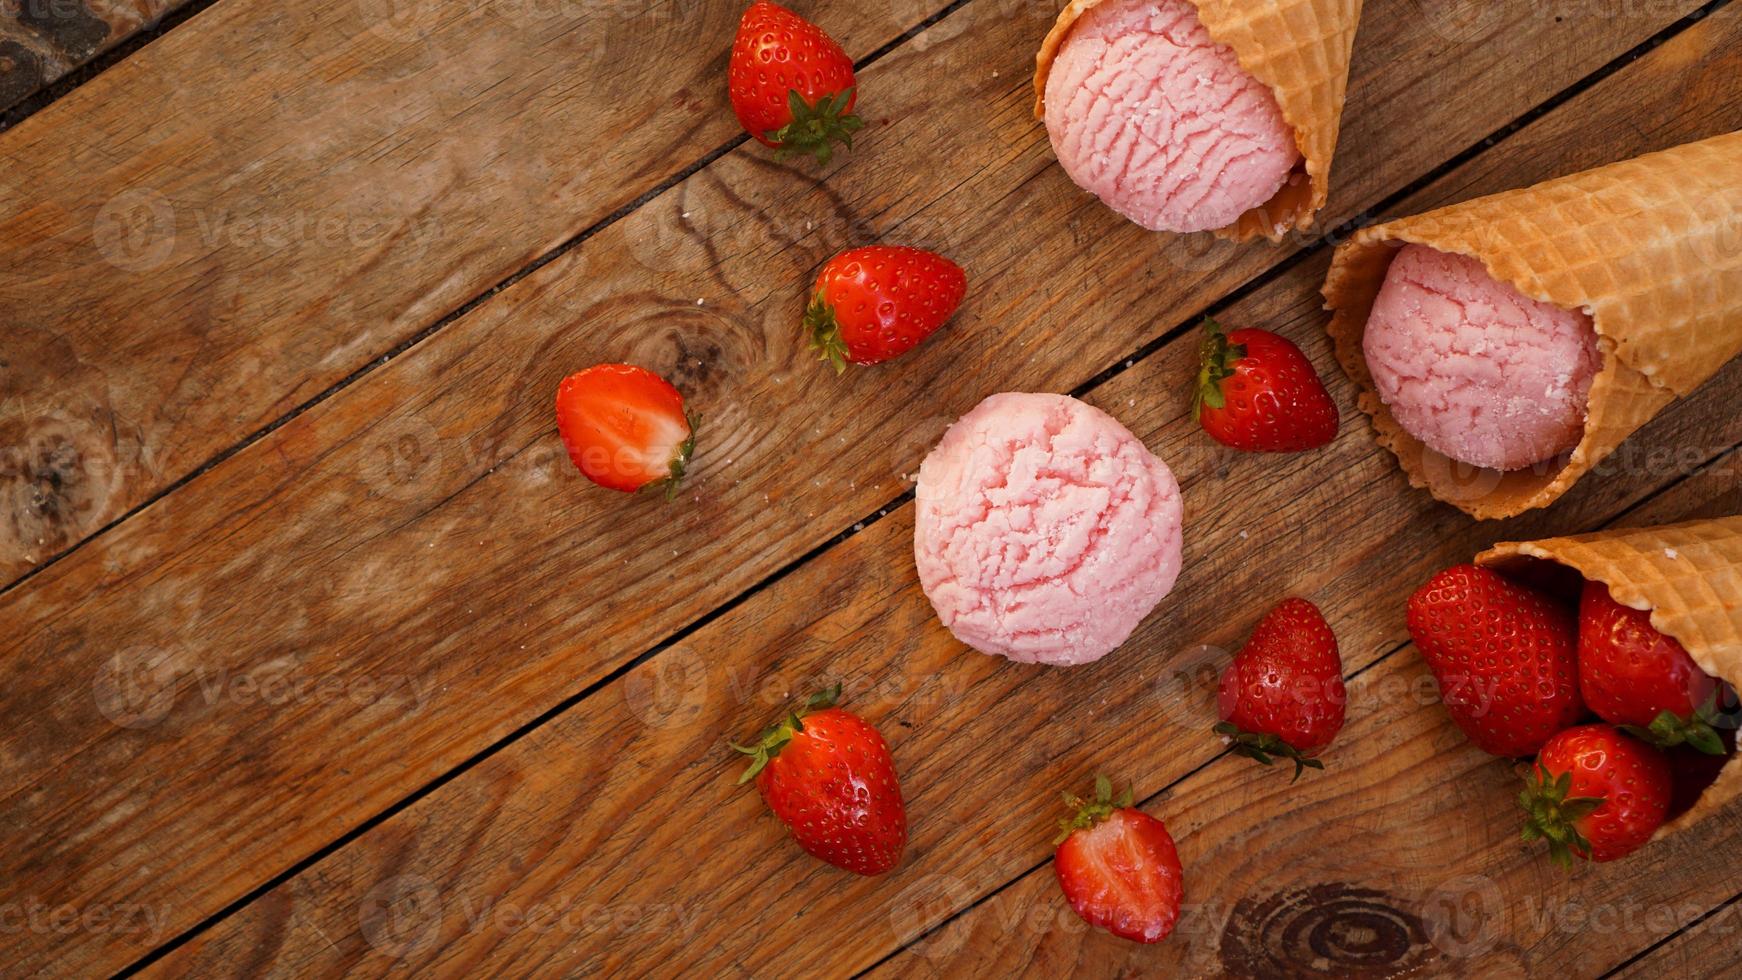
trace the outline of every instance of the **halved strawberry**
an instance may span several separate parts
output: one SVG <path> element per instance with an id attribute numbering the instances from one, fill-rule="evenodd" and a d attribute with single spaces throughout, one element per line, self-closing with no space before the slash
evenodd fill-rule
<path id="1" fill-rule="evenodd" d="M 1163 822 L 1133 807 L 1129 787 L 1115 800 L 1110 779 L 1096 776 L 1094 799 L 1085 800 L 1067 792 L 1062 797 L 1075 814 L 1060 821 L 1062 833 L 1056 842 L 1054 869 L 1061 888 L 1076 913 L 1091 925 L 1107 929 L 1115 935 L 1141 943 L 1159 943 L 1171 933 L 1178 919 L 1183 893 L 1182 870 L 1175 845 Z"/>
<path id="2" fill-rule="evenodd" d="M 559 433 L 570 458 L 586 477 L 602 487 L 628 492 L 662 486 L 668 499 L 673 496 L 694 450 L 694 424 L 686 414 L 683 397 L 672 385 L 648 370 L 629 364 L 601 364 L 567 377 L 560 385 L 555 399 Z"/>

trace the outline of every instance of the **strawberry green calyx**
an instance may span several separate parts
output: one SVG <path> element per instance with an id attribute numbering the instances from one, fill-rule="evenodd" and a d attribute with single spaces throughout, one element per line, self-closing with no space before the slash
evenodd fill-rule
<path id="1" fill-rule="evenodd" d="M 833 144 L 838 141 L 850 150 L 852 146 L 852 134 L 863 127 L 863 119 L 846 111 L 852 101 L 854 89 L 850 87 L 832 96 L 821 95 L 814 104 L 806 102 L 802 94 L 795 89 L 789 89 L 788 102 L 791 121 L 780 129 L 764 133 L 765 138 L 776 147 L 776 159 L 783 159 L 801 154 L 813 154 L 819 165 L 825 166 L 832 160 Z"/>
<path id="2" fill-rule="evenodd" d="M 1192 405 L 1194 421 L 1200 418 L 1203 408 L 1220 409 L 1226 406 L 1221 384 L 1235 373 L 1235 367 L 1247 354 L 1246 346 L 1239 344 L 1231 344 L 1223 327 L 1211 317 L 1205 316 L 1203 323 L 1205 334 L 1200 346 L 1200 368 Z"/>
<path id="3" fill-rule="evenodd" d="M 1576 822 L 1591 814 L 1606 800 L 1602 797 L 1568 797 L 1571 787 L 1571 772 L 1563 773 L 1556 778 L 1538 763 L 1526 779 L 1527 786 L 1520 794 L 1519 801 L 1527 816 L 1520 837 L 1528 844 L 1540 839 L 1548 841 L 1551 859 L 1563 867 L 1570 868 L 1575 854 L 1583 858 L 1591 853 L 1590 843 L 1576 827 Z"/>
<path id="4" fill-rule="evenodd" d="M 752 757 L 751 766 L 739 777 L 738 786 L 748 782 L 763 770 L 767 765 L 796 734 L 804 730 L 802 718 L 812 712 L 834 706 L 841 694 L 841 686 L 837 684 L 830 688 L 812 695 L 798 708 L 788 712 L 787 716 L 766 729 L 753 746 L 741 746 L 731 742 L 733 750 Z"/>
<path id="5" fill-rule="evenodd" d="M 1660 748 L 1672 748 L 1683 744 L 1708 755 L 1726 755 L 1726 749 L 1716 729 L 1719 725 L 1727 723 L 1733 728 L 1736 720 L 1720 713 L 1717 708 L 1717 696 L 1715 692 L 1704 704 L 1689 717 L 1684 718 L 1668 710 L 1661 711 L 1648 726 L 1622 725 L 1619 729 Z"/>
<path id="6" fill-rule="evenodd" d="M 1220 722 L 1213 726 L 1212 731 L 1230 740 L 1230 750 L 1267 766 L 1274 764 L 1274 757 L 1280 756 L 1294 762 L 1295 771 L 1291 782 L 1297 781 L 1306 767 L 1323 771 L 1324 765 L 1320 760 L 1305 755 L 1274 734 L 1249 732 L 1230 722 Z"/>
<path id="7" fill-rule="evenodd" d="M 838 376 L 845 371 L 849 351 L 840 331 L 840 327 L 832 307 L 819 291 L 807 308 L 804 317 L 804 326 L 811 348 L 819 353 L 819 358 L 832 364 Z"/>
<path id="8" fill-rule="evenodd" d="M 1062 791 L 1061 796 L 1066 806 L 1074 811 L 1072 816 L 1058 820 L 1061 830 L 1054 841 L 1055 845 L 1063 842 L 1075 831 L 1089 829 L 1108 818 L 1114 811 L 1131 807 L 1134 801 L 1134 790 L 1130 785 L 1115 798 L 1110 778 L 1097 774 L 1094 778 L 1094 795 L 1092 799 L 1084 799 L 1068 791 Z"/>

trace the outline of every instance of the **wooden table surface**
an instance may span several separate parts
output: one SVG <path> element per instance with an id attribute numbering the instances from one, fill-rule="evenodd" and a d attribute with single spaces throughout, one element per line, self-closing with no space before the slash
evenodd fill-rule
<path id="1" fill-rule="evenodd" d="M 1330 354 L 1318 292 L 1336 234 L 1245 246 L 1141 232 L 1071 185 L 1030 113 L 1033 52 L 1056 12 L 1055 0 L 796 1 L 858 60 L 866 131 L 824 171 L 745 141 L 724 99 L 726 52 L 743 0 L 11 0 L 0 4 L 0 533 L 0 969 L 9 975 L 600 974 L 783 975 L 1735 976 L 1742 946 L 1742 813 L 1723 814 L 1622 861 L 1565 874 L 1517 844 L 1512 770 L 1468 745 L 1435 702 L 1403 626 L 1403 598 L 1433 572 L 1495 541 L 1742 511 L 1742 363 L 1664 413 L 1550 511 L 1480 525 L 1412 490 L 1373 438 Z M 1367 0 L 1325 229 L 1398 216 L 1742 128 L 1742 6 L 1723 0 Z M 911 565 L 912 473 L 947 424 L 989 392 L 1070 391 L 1118 416 L 1177 472 L 1187 503 L 1187 567 L 1179 587 L 1117 655 L 1071 671 L 1018 665 L 965 650 L 936 621 Z M 833 680 L 892 741 L 913 835 L 898 871 L 860 880 L 805 857 L 746 788 L 731 750 L 793 696 Z M 1215 673 L 1265 608 L 1289 593 L 1316 600 L 1342 640 L 1351 718 L 1326 764 L 1297 783 L 1224 753 L 1213 736 Z M 1048 858 L 1058 792 L 1099 769 L 1128 782 L 1180 842 L 1189 908 L 1174 938 L 1147 948 L 1084 929 L 1058 896 Z M 971 295 L 951 325 L 901 362 L 833 378 L 804 351 L 796 320 L 815 269 L 840 248 L 882 240 L 937 247 L 968 269 Z M 705 418 L 695 475 L 672 506 L 590 488 L 563 457 L 549 406 L 559 378 L 592 363 L 625 359 L 665 373 Z M 1296 339 L 1330 382 L 1346 418 L 1334 446 L 1288 458 L 1217 449 L 1187 415 L 1197 319 L 1206 312 Z"/>

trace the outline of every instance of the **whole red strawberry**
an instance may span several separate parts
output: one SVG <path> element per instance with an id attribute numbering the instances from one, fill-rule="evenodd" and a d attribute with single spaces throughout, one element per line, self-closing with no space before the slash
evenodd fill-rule
<path id="1" fill-rule="evenodd" d="M 1178 919 L 1183 895 L 1182 869 L 1174 842 L 1161 821 L 1133 807 L 1130 788 L 1114 799 L 1110 780 L 1097 775 L 1094 799 L 1086 801 L 1068 792 L 1062 795 L 1075 814 L 1060 821 L 1062 833 L 1056 840 L 1054 868 L 1062 891 L 1077 914 L 1092 926 L 1104 928 L 1119 937 L 1142 943 L 1158 943 L 1171 933 Z"/>
<path id="2" fill-rule="evenodd" d="M 1339 411 L 1310 362 L 1295 344 L 1273 333 L 1255 329 L 1241 329 L 1229 334 L 1212 318 L 1204 318 L 1205 337 L 1200 348 L 1200 370 L 1193 402 L 1194 415 L 1208 434 L 1225 445 L 1244 451 L 1295 452 L 1321 447 L 1333 441 L 1339 430 Z"/>
<path id="3" fill-rule="evenodd" d="M 1472 741 L 1491 754 L 1515 757 L 1535 753 L 1555 733 L 1577 722 L 1585 711 L 1578 690 L 1576 622 L 1572 613 L 1545 595 L 1484 568 L 1462 564 L 1439 573 L 1408 600 L 1408 630 L 1437 681 L 1449 715 Z"/>
<path id="4" fill-rule="evenodd" d="M 602 364 L 567 377 L 558 388 L 555 406 L 560 437 L 571 459 L 586 477 L 602 487 L 629 492 L 651 487 L 663 487 L 668 498 L 673 495 L 694 450 L 694 424 L 686 414 L 682 395 L 669 383 L 648 370 L 629 364 Z"/>
<path id="5" fill-rule="evenodd" d="M 1337 640 L 1317 607 L 1303 599 L 1289 598 L 1267 614 L 1221 676 L 1218 701 L 1221 720 L 1212 730 L 1230 739 L 1234 751 L 1269 766 L 1278 754 L 1294 762 L 1296 780 L 1305 767 L 1323 769 L 1323 763 L 1313 757 L 1330 745 L 1345 721 L 1346 694 Z"/>
<path id="6" fill-rule="evenodd" d="M 754 780 L 764 800 L 805 851 L 828 863 L 860 875 L 879 875 L 899 864 L 907 839 L 906 813 L 889 748 L 877 730 L 860 718 L 833 705 L 840 692 L 838 687 L 810 698 L 803 707 L 767 729 L 754 747 L 733 746 L 754 759 L 738 783 Z"/>
<path id="7" fill-rule="evenodd" d="M 1587 706 L 1600 717 L 1664 748 L 1685 743 L 1706 754 L 1724 755 L 1724 744 L 1712 725 L 1716 721 L 1718 682 L 1692 661 L 1682 644 L 1652 627 L 1649 611 L 1631 609 L 1615 601 L 1604 583 L 1589 580 L 1584 587 L 1580 603 L 1578 656 L 1580 689 Z"/>
<path id="8" fill-rule="evenodd" d="M 854 66 L 838 43 L 817 27 L 783 7 L 759 0 L 747 9 L 740 22 L 729 62 L 729 97 L 739 121 L 754 138 L 778 150 L 781 157 L 802 153 L 814 155 L 821 165 L 830 162 L 835 141 L 851 148 L 852 134 L 862 127 L 862 119 L 850 113 L 856 101 Z"/>
<path id="9" fill-rule="evenodd" d="M 1671 798 L 1671 774 L 1663 753 L 1604 724 L 1588 724 L 1559 732 L 1544 745 L 1519 800 L 1527 815 L 1522 837 L 1526 842 L 1547 839 L 1553 859 L 1568 866 L 1573 855 L 1602 863 L 1622 857 L 1644 845 L 1664 822 Z"/>
<path id="10" fill-rule="evenodd" d="M 945 323 L 960 305 L 966 290 L 966 279 L 961 267 L 936 253 L 911 247 L 875 245 L 844 251 L 826 262 L 817 276 L 813 297 L 804 315 L 804 326 L 812 347 L 840 373 L 848 362 L 864 365 L 880 363 L 911 350 Z"/>

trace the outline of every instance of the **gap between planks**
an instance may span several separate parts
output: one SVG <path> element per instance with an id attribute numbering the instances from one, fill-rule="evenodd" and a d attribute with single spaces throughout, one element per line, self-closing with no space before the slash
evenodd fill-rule
<path id="1" fill-rule="evenodd" d="M 778 569 L 569 697 L 552 706 L 434 779 L 152 950 L 116 974 L 133 976 L 268 893 L 291 880 L 586 700 L 593 694 L 741 606 L 824 553 L 866 529 L 914 499 L 910 489 Z M 1476 142 L 1344 224 L 1330 230 L 1236 288 L 1206 308 L 1114 363 L 1069 393 L 1080 398 L 1112 380 L 1194 328 L 1201 316 L 1215 314 L 1264 288 L 1392 208 L 1733 2 L 1712 0 Z M 745 143 L 747 135 L 731 139 L 683 170 L 488 289 L 402 344 L 222 453 L 73 546 L 47 560 L 0 591 L 0 595 L 169 494 L 426 339 L 502 291 L 570 251 Z M 974 0 L 955 0 L 856 63 L 856 70 L 863 69 Z M 1043 861 L 999 886 L 857 974 L 862 976 L 1045 865 Z M 1690 478 L 1691 472 L 1627 508 L 1604 525 L 1613 523 Z M 1225 750 L 1144 800 L 1147 804 L 1224 756 Z M 1404 642 L 1350 675 L 1351 680 L 1387 661 L 1409 644 Z M 1713 456 L 1706 465 L 1742 448 L 1741 443 Z M 1659 941 L 1664 944 L 1689 927 L 1685 926 Z"/>
<path id="2" fill-rule="evenodd" d="M 0 135 L 38 113 L 213 5 L 218 0 L 191 0 L 159 16 L 154 22 L 144 24 L 125 38 L 88 59 L 0 112 Z"/>

